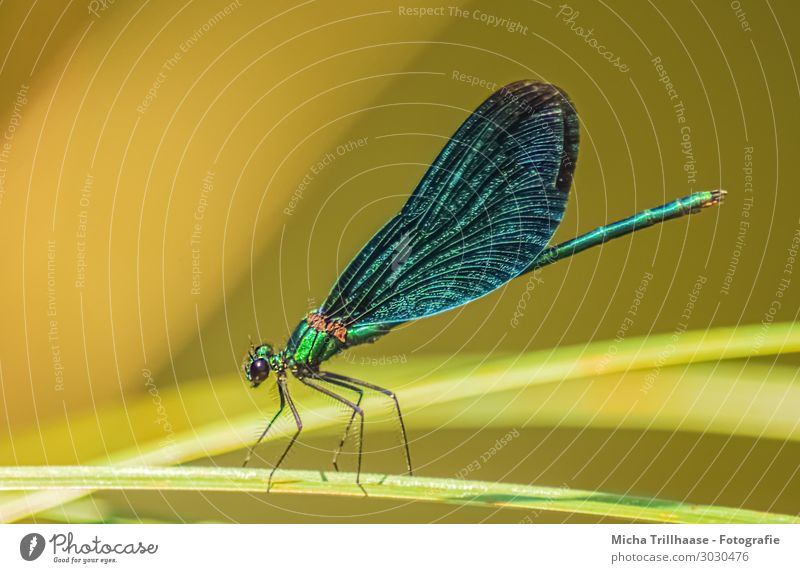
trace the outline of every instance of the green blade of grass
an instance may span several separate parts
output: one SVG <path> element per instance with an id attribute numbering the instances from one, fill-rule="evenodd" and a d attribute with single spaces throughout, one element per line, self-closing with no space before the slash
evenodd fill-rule
<path id="1" fill-rule="evenodd" d="M 800 373 L 796 367 L 727 361 L 721 363 L 675 366 L 661 370 L 657 382 L 649 386 L 647 371 L 619 373 L 574 381 L 568 384 L 530 385 L 524 388 L 441 402 L 420 408 L 412 415 L 415 429 L 472 429 L 479 428 L 570 427 L 617 430 L 683 432 L 794 442 L 800 441 Z"/>
<path id="2" fill-rule="evenodd" d="M 602 377 L 592 380 L 579 380 L 563 385 L 534 385 L 519 392 L 505 392 L 441 403 L 415 411 L 414 426 L 417 432 L 456 428 L 473 430 L 495 428 L 498 432 L 535 426 L 626 429 L 670 430 L 702 434 L 733 432 L 737 435 L 760 439 L 797 440 L 800 436 L 797 407 L 800 396 L 800 384 L 790 384 L 799 375 L 796 368 L 731 361 L 665 369 L 646 401 L 638 397 L 644 374 L 640 372 Z M 639 403 L 632 414 L 626 409 L 631 401 L 625 393 L 634 395 Z M 726 392 L 733 392 L 733 398 L 724 396 Z M 321 424 L 319 432 L 328 428 Z"/>
<path id="3" fill-rule="evenodd" d="M 443 503 L 524 510 L 531 512 L 548 511 L 601 516 L 630 520 L 666 523 L 800 523 L 800 517 L 726 507 L 698 505 L 658 499 L 617 495 L 609 493 L 515 484 L 418 477 L 364 474 L 362 480 L 370 498 Z M 115 489 L 120 490 L 155 490 L 265 492 L 269 470 L 209 467 L 166 467 L 50 466 L 0 468 L 0 490 L 58 489 L 73 488 L 81 490 Z M 362 491 L 355 485 L 355 474 L 345 473 L 281 470 L 276 473 L 272 485 L 272 493 L 283 493 L 363 497 Z"/>
<path id="4" fill-rule="evenodd" d="M 800 351 L 800 326 L 796 323 L 776 323 L 767 328 L 757 325 L 684 332 L 677 339 L 672 335 L 631 338 L 621 342 L 607 341 L 530 353 L 522 356 L 495 358 L 475 365 L 464 359 L 437 361 L 429 366 L 430 373 L 398 393 L 406 411 L 446 404 L 469 398 L 487 397 L 536 385 L 607 376 L 611 374 L 658 369 L 696 362 L 706 362 Z M 247 446 L 255 428 L 263 421 L 264 414 L 245 414 L 193 426 L 190 419 L 182 432 L 176 433 L 169 446 L 164 447 L 163 440 L 153 438 L 95 460 L 96 464 L 143 465 L 172 465 L 229 452 Z M 46 491 L 5 498 L 0 505 L 0 515 L 4 520 L 13 521 L 90 493 L 70 491 Z M 341 426 L 340 412 L 329 404 L 303 414 L 305 430 L 318 430 Z M 171 407 L 166 391 L 162 402 L 171 411 L 184 410 L 187 397 L 197 398 L 190 390 L 182 390 Z M 367 379 L 392 387 L 383 369 Z M 221 387 L 241 388 L 241 381 L 222 379 Z M 74 434 L 60 427 L 55 429 L 60 438 Z M 198 387 L 208 395 L 208 383 L 187 386 Z M 718 424 L 714 431 L 725 432 L 728 426 Z M 728 428 L 733 432 L 740 427 L 738 423 Z M 36 435 L 36 441 L 42 441 L 43 436 Z M 150 419 L 143 426 L 153 426 Z"/>
<path id="5" fill-rule="evenodd" d="M 800 351 L 800 323 L 776 323 L 766 329 L 761 325 L 685 332 L 675 339 L 670 335 L 630 338 L 621 342 L 605 341 L 532 352 L 517 356 L 490 357 L 475 355 L 422 358 L 394 368 L 373 368 L 335 362 L 329 368 L 394 389 L 408 412 L 462 399 L 482 399 L 499 393 L 548 384 L 579 380 L 589 381 L 616 374 L 637 372 L 658 377 L 657 386 L 648 396 L 655 395 L 666 378 L 662 370 L 692 363 L 737 359 L 755 355 L 766 356 Z M 170 426 L 177 438 L 203 433 L 221 424 L 242 429 L 243 437 L 230 444 L 228 437 L 217 443 L 223 452 L 242 446 L 242 440 L 249 440 L 261 420 L 271 414 L 272 405 L 266 405 L 264 411 L 256 412 L 258 402 L 264 404 L 265 393 L 252 394 L 236 376 L 221 376 L 211 382 L 205 379 L 162 388 L 156 396 L 144 393 L 138 397 L 127 398 L 124 411 L 116 404 L 108 404 L 81 414 L 71 413 L 68 422 L 43 423 L 0 444 L 0 460 L 9 465 L 38 464 L 45 458 L 49 464 L 103 463 L 138 454 L 151 458 L 151 443 L 156 446 L 167 437 L 160 426 L 154 423 L 156 405 L 169 415 Z M 739 375 L 729 370 L 724 374 L 714 367 L 706 372 L 716 380 L 723 376 L 736 383 Z M 745 426 L 736 424 L 720 424 L 712 430 L 720 433 L 741 431 Z M 335 415 L 321 425 L 328 428 L 341 422 Z M 681 403 L 672 414 L 682 415 L 686 408 Z M 313 408 L 322 402 L 311 398 L 306 404 Z M 776 429 L 771 437 L 789 439 L 779 434 L 784 429 Z M 793 380 L 787 379 L 778 383 L 791 384 Z M 151 459 L 146 464 L 161 463 Z M 698 380 L 699 388 L 706 385 Z"/>

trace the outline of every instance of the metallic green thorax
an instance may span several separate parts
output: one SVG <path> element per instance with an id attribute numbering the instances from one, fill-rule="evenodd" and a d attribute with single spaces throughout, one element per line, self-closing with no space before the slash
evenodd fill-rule
<path id="1" fill-rule="evenodd" d="M 373 342 L 389 331 L 389 327 L 385 325 L 367 325 L 348 328 L 344 343 L 328 333 L 318 330 L 309 325 L 308 319 L 304 318 L 294 330 L 287 344 L 285 352 L 286 359 L 292 365 L 314 367 L 349 347 L 368 342 Z"/>

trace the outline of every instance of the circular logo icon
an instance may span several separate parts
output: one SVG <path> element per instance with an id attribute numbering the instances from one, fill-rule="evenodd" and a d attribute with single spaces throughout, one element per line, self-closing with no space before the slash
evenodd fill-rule
<path id="1" fill-rule="evenodd" d="M 45 548 L 45 540 L 43 536 L 37 533 L 29 533 L 23 537 L 20 543 L 20 553 L 23 559 L 27 561 L 32 561 L 41 556 Z"/>

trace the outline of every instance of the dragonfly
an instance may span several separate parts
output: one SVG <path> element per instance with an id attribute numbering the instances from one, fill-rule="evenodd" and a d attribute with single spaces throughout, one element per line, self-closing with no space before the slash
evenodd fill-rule
<path id="1" fill-rule="evenodd" d="M 288 376 L 342 404 L 351 413 L 333 457 L 333 467 L 339 472 L 338 458 L 355 424 L 359 435 L 355 482 L 366 496 L 361 480 L 365 411 L 361 405 L 365 391 L 379 392 L 393 402 L 400 427 L 407 474 L 413 472 L 406 428 L 397 396 L 392 391 L 371 383 L 322 369 L 322 364 L 348 348 L 378 340 L 400 324 L 449 311 L 489 294 L 514 279 L 615 238 L 716 205 L 726 195 L 724 190 L 701 191 L 641 212 L 556 245 L 549 245 L 566 209 L 579 149 L 579 123 L 575 107 L 564 91 L 554 85 L 532 80 L 511 82 L 493 93 L 466 119 L 437 156 L 401 210 L 374 235 L 345 268 L 322 304 L 302 318 L 281 351 L 266 343 L 251 346 L 243 362 L 244 375 L 253 389 L 275 374 L 280 405 L 245 458 L 244 466 L 288 406 L 296 428 L 270 473 L 267 488 L 304 427 L 290 393 Z"/>

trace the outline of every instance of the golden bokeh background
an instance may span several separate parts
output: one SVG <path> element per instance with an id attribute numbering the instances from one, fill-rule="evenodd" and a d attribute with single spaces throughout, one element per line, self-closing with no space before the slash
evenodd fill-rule
<path id="1" fill-rule="evenodd" d="M 401 206 L 445 140 L 494 87 L 525 77 L 554 83 L 569 93 L 581 117 L 581 148 L 572 196 L 557 241 L 698 190 L 724 188 L 730 192 L 723 207 L 623 238 L 515 282 L 467 307 L 402 327 L 378 343 L 331 362 L 330 369 L 385 381 L 402 397 L 405 381 L 425 376 L 430 365 L 516 355 L 532 350 L 614 339 L 634 303 L 638 307 L 625 337 L 739 325 L 796 321 L 800 303 L 792 252 L 800 235 L 798 80 L 791 32 L 799 24 L 793 2 L 520 2 L 454 1 L 447 4 L 343 1 L 11 2 L 0 4 L 0 239 L 2 243 L 0 464 L 85 464 L 163 434 L 148 397 L 157 386 L 177 430 L 226 419 L 230 409 L 271 412 L 276 403 L 269 391 L 251 392 L 235 379 L 250 337 L 280 345 L 305 312 L 323 300 L 339 271 L 378 228 Z M 730 369 L 669 373 L 642 397 L 643 375 L 631 373 L 465 403 L 486 413 L 487 426 L 474 429 L 444 418 L 439 429 L 416 429 L 414 410 L 407 417 L 420 474 L 452 477 L 512 429 L 522 436 L 469 477 L 617 491 L 799 514 L 798 437 L 792 414 L 800 417 L 800 394 L 793 388 L 775 397 L 757 383 L 797 368 L 796 356 L 754 356 Z M 97 494 L 133 518 L 147 514 L 171 521 L 520 521 L 519 513 L 389 502 L 223 495 Z M 726 435 L 689 422 L 694 408 L 710 408 L 712 420 L 738 415 L 774 422 L 776 413 L 788 429 L 778 438 L 756 426 Z M 326 468 L 333 436 L 312 434 L 289 462 L 290 467 Z M 657 404 L 668 404 L 676 425 L 647 425 Z M 376 428 L 370 449 L 393 445 L 396 434 Z M 195 386 L 214 392 L 214 403 L 189 399 Z M 375 454 L 367 468 L 398 470 Z M 525 412 L 494 419 L 511 401 Z M 241 452 L 210 461 L 238 464 Z M 565 520 L 546 512 L 530 520 Z"/>

